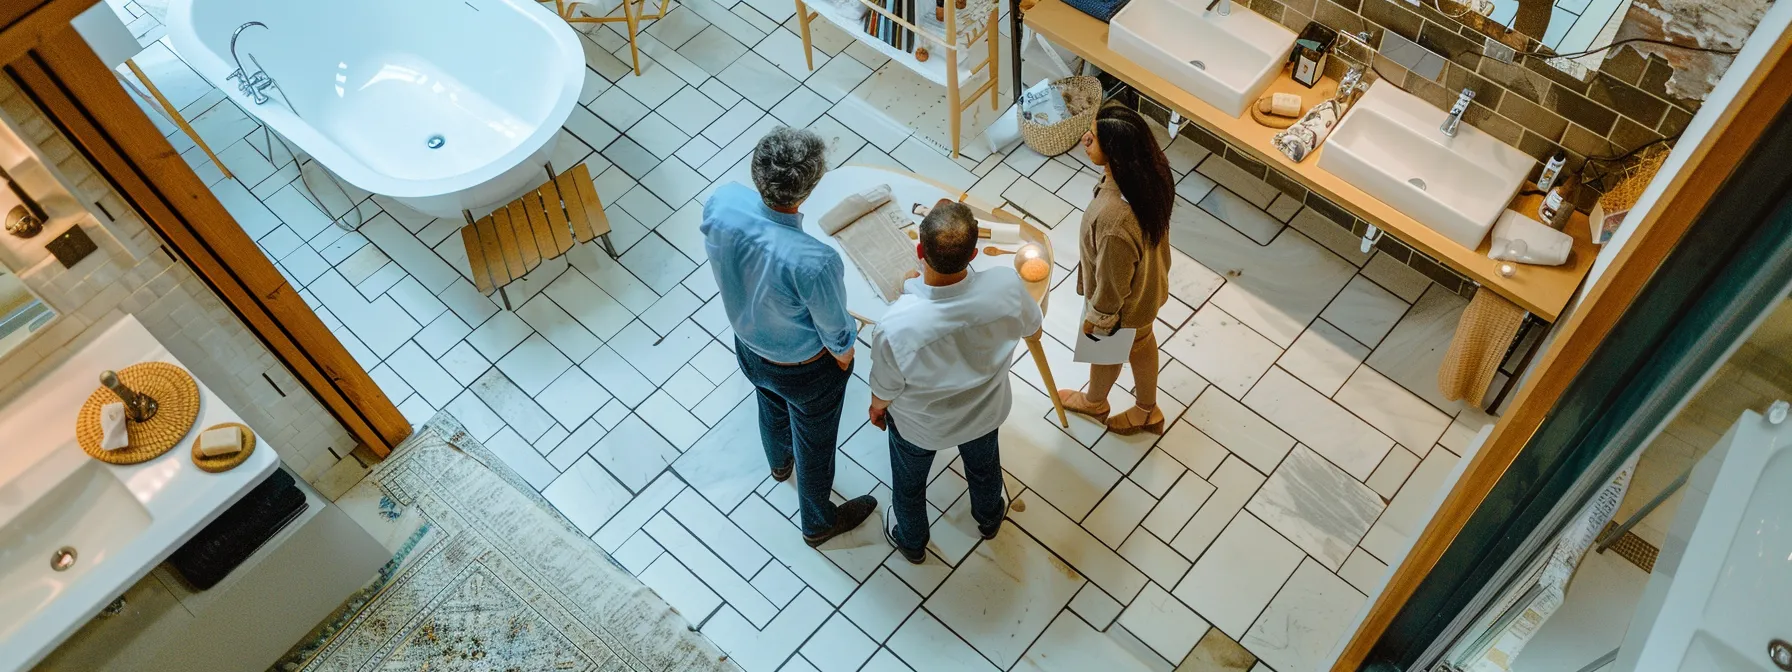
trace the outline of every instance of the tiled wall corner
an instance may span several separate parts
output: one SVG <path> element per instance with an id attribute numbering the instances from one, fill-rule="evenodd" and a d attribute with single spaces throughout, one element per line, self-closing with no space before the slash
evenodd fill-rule
<path id="1" fill-rule="evenodd" d="M 0 78 L 0 107 L 24 142 L 53 163 L 52 172 L 72 187 L 77 199 L 95 213 L 81 223 L 100 249 L 68 270 L 46 255 L 17 270 L 20 278 L 61 316 L 17 350 L 0 357 L 0 403 L 11 399 L 123 316 L 131 314 L 260 435 L 276 446 L 288 468 L 314 484 L 355 448 L 355 440 L 188 267 L 169 256 L 158 237 L 9 79 Z"/>

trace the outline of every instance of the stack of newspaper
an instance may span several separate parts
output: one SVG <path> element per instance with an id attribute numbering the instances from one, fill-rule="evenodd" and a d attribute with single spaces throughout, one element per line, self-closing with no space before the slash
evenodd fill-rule
<path id="1" fill-rule="evenodd" d="M 904 279 L 909 272 L 920 270 L 912 243 L 900 230 L 912 222 L 894 199 L 889 184 L 882 184 L 848 196 L 821 218 L 820 225 L 822 231 L 838 240 L 840 246 L 887 303 L 893 301 L 900 296 Z"/>

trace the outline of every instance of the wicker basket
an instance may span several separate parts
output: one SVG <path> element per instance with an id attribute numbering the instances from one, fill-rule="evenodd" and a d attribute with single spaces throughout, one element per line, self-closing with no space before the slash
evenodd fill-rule
<path id="1" fill-rule="evenodd" d="M 1023 140 L 1028 147 L 1045 156 L 1056 156 L 1069 151 L 1077 145 L 1090 126 L 1099 108 L 1099 104 L 1056 124 L 1046 125 L 1030 122 L 1021 116 L 1020 123 Z M 1057 80 L 1052 85 L 1055 90 L 1073 88 L 1087 91 L 1090 97 L 1100 101 L 1102 92 L 1099 79 L 1089 76 L 1073 76 Z"/>

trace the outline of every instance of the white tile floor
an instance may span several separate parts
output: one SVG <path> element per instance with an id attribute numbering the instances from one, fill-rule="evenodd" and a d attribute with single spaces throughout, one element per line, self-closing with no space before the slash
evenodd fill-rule
<path id="1" fill-rule="evenodd" d="M 642 78 L 628 75 L 626 42 L 607 26 L 589 33 L 587 90 L 556 144 L 554 165 L 588 164 L 613 223 L 620 261 L 585 245 L 510 286 L 511 313 L 479 294 L 467 280 L 457 221 L 433 219 L 359 192 L 310 201 L 293 158 L 266 146 L 264 130 L 171 54 L 152 18 L 132 24 L 149 48 L 138 60 L 237 175 L 228 180 L 167 123 L 169 139 L 413 422 L 447 409 L 559 509 L 748 670 L 1169 670 L 1185 660 L 1198 671 L 1241 645 L 1260 659 L 1251 670 L 1307 671 L 1319 665 L 1407 537 L 1482 415 L 1437 398 L 1433 374 L 1463 301 L 1388 258 L 1359 256 L 1331 223 L 1184 138 L 1169 145 L 1181 197 L 1172 236 L 1174 297 L 1161 318 L 1163 405 L 1178 417 L 1166 437 L 1116 437 L 1083 418 L 1060 430 L 1030 360 L 1016 360 L 1015 409 L 1003 431 L 1003 460 L 1018 507 L 1000 538 L 977 540 L 962 477 L 942 459 L 927 497 L 935 521 L 928 563 L 914 567 L 892 555 L 873 521 L 817 552 L 800 541 L 791 486 L 770 481 L 757 441 L 754 411 L 696 229 L 702 200 L 714 185 L 743 178 L 751 143 L 775 124 L 805 124 L 830 138 L 834 161 L 892 165 L 927 173 L 990 199 L 1007 198 L 1054 226 L 1062 281 L 1076 267 L 1075 230 L 1097 173 L 1077 153 L 1049 159 L 1024 148 L 993 156 L 968 124 L 964 158 L 946 156 L 942 92 L 819 23 L 815 73 L 803 68 L 786 0 L 687 0 L 645 30 Z M 889 496 L 885 436 L 864 422 L 868 392 L 860 365 L 843 416 L 836 494 Z M 1056 288 L 1047 344 L 1059 382 L 1081 386 L 1088 371 L 1069 361 L 1078 300 L 1069 281 Z M 354 208 L 364 225 L 349 233 L 329 224 Z"/>

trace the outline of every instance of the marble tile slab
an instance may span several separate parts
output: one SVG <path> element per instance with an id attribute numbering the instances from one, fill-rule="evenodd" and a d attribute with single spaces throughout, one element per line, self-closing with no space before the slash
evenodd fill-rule
<path id="1" fill-rule="evenodd" d="M 1418 466 L 1361 542 L 1361 547 L 1384 561 L 1399 557 L 1422 530 L 1423 526 L 1431 517 L 1447 488 L 1453 485 L 1452 475 L 1460 459 L 1448 451 L 1433 450 Z"/>
<path id="2" fill-rule="evenodd" d="M 757 403 L 749 397 L 740 401 L 724 418 L 673 462 L 673 470 L 710 502 L 723 511 L 731 511 L 752 494 L 755 488 L 769 473 L 770 467 L 758 437 Z"/>
<path id="3" fill-rule="evenodd" d="M 1193 650 L 1177 669 L 1180 672 L 1258 672 L 1257 662 L 1257 658 L 1241 645 L 1216 628 L 1210 628 Z"/>
<path id="4" fill-rule="evenodd" d="M 1355 274 L 1357 268 L 1297 231 L 1279 235 L 1266 246 L 1260 244 L 1212 217 L 1180 216 L 1172 217 L 1172 244 L 1208 268 L 1226 277 L 1228 281 L 1212 298 L 1215 303 L 1280 346 L 1286 348 L 1325 307 Z"/>
<path id="5" fill-rule="evenodd" d="M 1389 566 L 1360 548 L 1353 551 L 1337 574 L 1358 590 L 1366 595 L 1379 593 L 1388 574 Z"/>
<path id="6" fill-rule="evenodd" d="M 743 577 L 752 577 L 770 560 L 769 554 L 694 490 L 685 489 L 666 506 L 666 511 L 707 546 L 714 551 L 732 568 Z"/>
<path id="7" fill-rule="evenodd" d="M 584 458 L 577 461 L 542 491 L 543 497 L 571 521 L 583 534 L 591 535 L 627 504 L 633 495 L 590 458 Z"/>
<path id="8" fill-rule="evenodd" d="M 1315 321 L 1276 362 L 1279 366 L 1326 396 L 1335 395 L 1371 350 L 1322 318 Z"/>
<path id="9" fill-rule="evenodd" d="M 1388 452 L 1389 453 L 1366 482 L 1369 487 L 1380 495 L 1385 500 L 1392 500 L 1407 478 L 1423 459 L 1401 446 Z"/>
<path id="10" fill-rule="evenodd" d="M 1306 556 L 1300 549 L 1248 512 L 1235 517 L 1174 590 L 1174 595 L 1230 637 L 1241 638 Z"/>
<path id="11" fill-rule="evenodd" d="M 1192 406 L 1184 418 L 1189 424 L 1262 472 L 1272 471 L 1295 443 L 1295 439 L 1271 422 L 1218 389 L 1208 389 Z"/>
<path id="12" fill-rule="evenodd" d="M 1304 446 L 1297 446 L 1246 505 L 1246 509 L 1299 546 L 1329 569 L 1337 570 L 1383 510 L 1382 500 L 1376 493 Z"/>
<path id="13" fill-rule="evenodd" d="M 1010 519 L 1085 576 L 1122 602 L 1130 602 L 1147 583 L 1145 575 L 1055 508 L 1029 491 L 1015 496 L 1016 505 L 1010 513 Z"/>
<path id="14" fill-rule="evenodd" d="M 1128 479 L 1145 491 L 1154 498 L 1161 498 L 1175 483 L 1187 469 L 1178 461 L 1159 448 L 1153 448 L 1128 475 Z"/>
<path id="15" fill-rule="evenodd" d="M 1045 548 L 1026 534 L 1005 534 L 980 544 L 925 604 L 925 609 L 1004 670 L 1016 663 L 1035 638 L 1068 603 L 1084 582 L 1082 576 L 1062 563 Z"/>
<path id="16" fill-rule="evenodd" d="M 673 557 L 661 554 L 637 575 L 639 579 L 667 602 L 668 606 L 692 623 L 700 624 L 722 605 L 722 599 Z"/>
<path id="17" fill-rule="evenodd" d="M 1268 245 L 1282 229 L 1284 225 L 1257 206 L 1224 187 L 1212 189 L 1197 205 L 1261 245 Z"/>
<path id="18" fill-rule="evenodd" d="M 506 423 L 528 441 L 534 442 L 555 424 L 553 418 L 532 399 L 512 383 L 496 368 L 487 370 L 469 389 Z"/>
<path id="19" fill-rule="evenodd" d="M 1331 655 L 1340 639 L 1348 634 L 1361 606 L 1366 599 L 1346 582 L 1309 559 L 1301 564 L 1240 642 L 1263 661 L 1277 669 L 1296 670 L 1320 669 L 1329 664 Z"/>
<path id="20" fill-rule="evenodd" d="M 749 497 L 729 514 L 729 518 L 770 553 L 823 597 L 825 602 L 835 605 L 843 604 L 858 586 L 858 582 L 817 551 L 805 543 L 799 528 L 758 497 Z M 815 608 L 827 610 L 827 604 L 817 604 Z"/>
<path id="21" fill-rule="evenodd" d="M 1392 293 L 1360 275 L 1353 278 L 1320 315 L 1340 329 L 1362 343 L 1373 345 L 1378 343 L 1404 314 L 1408 308 L 1408 303 Z"/>
<path id="22" fill-rule="evenodd" d="M 1460 402 L 1444 399 L 1437 385 L 1437 372 L 1454 334 L 1467 300 L 1433 283 L 1370 356 L 1366 361 L 1368 365 L 1452 416 L 1467 405 Z"/>
<path id="23" fill-rule="evenodd" d="M 1175 459 L 1179 463 L 1203 478 L 1208 477 L 1230 452 L 1226 448 L 1190 423 L 1186 419 L 1172 424 L 1155 449 Z"/>
<path id="24" fill-rule="evenodd" d="M 637 492 L 651 483 L 680 454 L 636 415 L 630 414 L 591 449 L 590 454 L 631 490 Z"/>
<path id="25" fill-rule="evenodd" d="M 613 552 L 611 557 L 637 578 L 664 554 L 664 550 L 645 533 L 632 535 L 619 549 Z M 696 581 L 695 576 L 690 579 Z"/>
<path id="26" fill-rule="evenodd" d="M 1069 610 L 1082 617 L 1082 619 L 1097 629 L 1105 630 L 1118 616 L 1124 606 L 1109 596 L 1093 583 L 1085 583 L 1068 605 Z"/>
<path id="27" fill-rule="evenodd" d="M 918 611 L 905 622 L 889 641 L 888 648 L 915 670 L 924 670 L 930 672 L 994 672 L 999 669 L 924 609 Z"/>
<path id="28" fill-rule="evenodd" d="M 856 672 L 879 648 L 878 643 L 872 640 L 842 614 L 834 613 L 800 650 L 803 658 L 811 663 L 818 672 Z"/>
<path id="29" fill-rule="evenodd" d="M 1453 420 L 1449 416 L 1392 380 L 1370 367 L 1363 367 L 1354 373 L 1334 397 L 1339 404 L 1357 415 L 1402 445 L 1428 447 L 1438 442 Z"/>
<path id="30" fill-rule="evenodd" d="M 710 548 L 666 513 L 662 511 L 651 518 L 643 529 L 669 553 L 719 595 L 732 607 L 756 627 L 765 627 L 780 611 L 737 573 Z"/>
<path id="31" fill-rule="evenodd" d="M 624 543 L 655 514 L 686 488 L 675 475 L 664 473 L 653 481 L 650 485 L 631 500 L 593 535 L 593 540 L 607 551 L 614 552 Z"/>
<path id="32" fill-rule="evenodd" d="M 781 610 L 806 586 L 801 580 L 780 563 L 768 563 L 750 582 L 763 595 Z"/>
<path id="33" fill-rule="evenodd" d="M 1086 516 L 1121 476 L 1120 472 L 1060 430 L 1055 424 L 1055 413 L 1050 421 L 1044 419 L 1052 410 L 1050 399 L 1026 383 L 1014 380 L 1012 386 L 1013 408 L 1001 431 L 1003 468 L 1039 495 L 1076 519 Z"/>
<path id="34" fill-rule="evenodd" d="M 841 612 L 870 637 L 878 642 L 886 641 L 921 603 L 923 599 L 887 569 L 880 569 L 865 582 L 841 608 Z"/>
<path id="35" fill-rule="evenodd" d="M 1240 459 L 1231 456 L 1217 468 L 1210 481 L 1216 489 L 1195 515 L 1171 541 L 1171 546 L 1185 557 L 1194 560 L 1201 558 L 1209 546 L 1247 502 L 1266 478 Z"/>
<path id="36" fill-rule="evenodd" d="M 1144 529 L 1163 538 L 1173 539 L 1200 509 L 1215 491 L 1215 486 L 1188 471 L 1181 478 L 1142 521 Z"/>
<path id="37" fill-rule="evenodd" d="M 810 590 L 805 590 L 761 631 L 730 606 L 724 606 L 702 626 L 702 632 L 746 672 L 773 672 L 799 648 L 822 624 L 832 611 L 824 600 Z"/>
<path id="38" fill-rule="evenodd" d="M 1120 555 L 1139 568 L 1154 582 L 1160 585 L 1174 586 L 1180 581 L 1192 564 L 1178 553 L 1166 543 L 1147 530 L 1136 528 L 1119 549 Z"/>
<path id="39" fill-rule="evenodd" d="M 1366 480 L 1393 445 L 1393 441 L 1353 414 L 1277 367 L 1271 370 L 1243 401 L 1246 405 L 1331 461 L 1359 480 Z"/>
<path id="40" fill-rule="evenodd" d="M 1156 583 L 1150 583 L 1120 616 L 1117 622 L 1168 661 L 1180 661 L 1187 655 L 1210 627 L 1206 621 Z"/>
<path id="41" fill-rule="evenodd" d="M 1112 640 L 1069 611 L 1057 616 L 1014 668 L 1015 672 L 1083 672 L 1100 669 L 1105 672 L 1152 672 L 1152 668 L 1140 662 Z"/>
<path id="42" fill-rule="evenodd" d="M 1210 383 L 1236 398 L 1244 396 L 1256 382 L 1282 353 L 1282 348 L 1215 305 L 1209 305 L 1202 308 L 1170 339 L 1161 346 L 1165 352 L 1186 365 Z"/>

